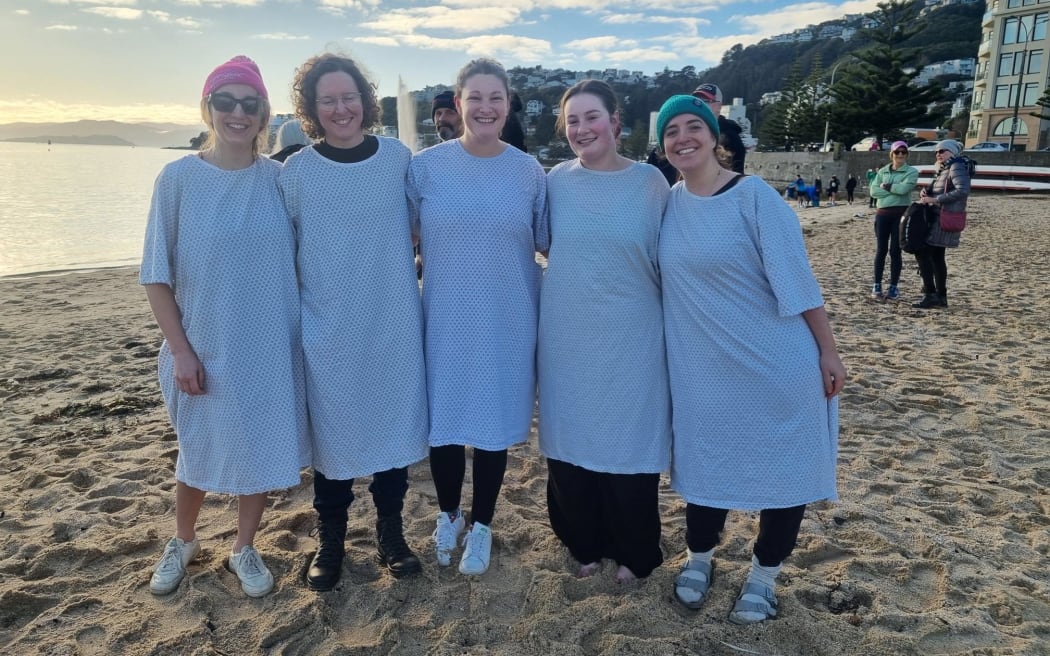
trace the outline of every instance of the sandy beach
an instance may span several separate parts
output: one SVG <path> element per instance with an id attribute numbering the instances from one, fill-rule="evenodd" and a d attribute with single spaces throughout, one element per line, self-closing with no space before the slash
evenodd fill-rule
<path id="1" fill-rule="evenodd" d="M 198 531 L 204 550 L 175 594 L 156 598 L 147 590 L 150 572 L 174 526 L 173 472 L 177 449 L 156 382 L 156 356 L 161 337 L 132 268 L 0 280 L 0 654 L 114 654 L 282 654 L 731 655 L 1050 655 L 1050 236 L 1046 195 L 973 197 L 962 247 L 948 253 L 950 309 L 930 311 L 912 309 L 921 284 L 910 256 L 905 256 L 901 304 L 869 300 L 874 239 L 868 203 L 797 210 L 850 378 L 842 395 L 838 500 L 809 507 L 797 550 L 780 574 L 780 618 L 758 626 L 736 627 L 725 620 L 747 570 L 757 515 L 733 512 L 716 558 L 718 569 L 711 596 L 702 610 L 691 612 L 672 601 L 671 586 L 684 545 L 684 504 L 665 484 L 661 492 L 666 563 L 644 582 L 617 586 L 610 563 L 594 579 L 576 580 L 569 556 L 546 524 L 545 469 L 534 436 L 512 452 L 494 526 L 492 569 L 475 580 L 436 566 L 431 541 L 437 502 L 426 462 L 413 466 L 405 513 L 407 537 L 424 561 L 424 574 L 397 582 L 373 561 L 374 510 L 363 480 L 356 485 L 343 581 L 332 593 L 312 593 L 301 580 L 315 548 L 310 473 L 297 488 L 273 494 L 256 544 L 277 578 L 276 592 L 260 600 L 246 598 L 225 563 L 234 530 L 236 499 L 210 495 Z"/>

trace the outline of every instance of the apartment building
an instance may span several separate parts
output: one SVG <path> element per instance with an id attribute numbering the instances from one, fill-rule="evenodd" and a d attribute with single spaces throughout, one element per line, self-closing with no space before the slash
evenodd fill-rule
<path id="1" fill-rule="evenodd" d="M 1043 119 L 1029 115 L 1041 109 L 1036 103 L 1048 85 L 1048 59 L 1050 48 L 1047 32 L 1050 0 L 990 0 L 982 20 L 982 40 L 978 52 L 969 127 L 965 141 L 967 146 L 984 141 L 994 141 L 1006 144 L 1013 140 L 1014 150 L 1034 150 L 1050 145 L 1050 110 L 1043 110 Z"/>

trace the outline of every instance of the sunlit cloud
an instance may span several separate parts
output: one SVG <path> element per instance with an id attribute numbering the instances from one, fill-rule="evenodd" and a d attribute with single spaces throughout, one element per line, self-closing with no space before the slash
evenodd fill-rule
<path id="1" fill-rule="evenodd" d="M 192 6 L 210 6 L 214 7 L 231 6 L 244 6 L 248 7 L 261 6 L 265 3 L 265 0 L 172 0 L 178 4 Z"/>
<path id="2" fill-rule="evenodd" d="M 854 0 L 839 4 L 812 2 L 780 7 L 774 11 L 758 14 L 738 14 L 728 19 L 731 23 L 739 25 L 745 32 L 767 37 L 791 32 L 798 29 L 828 21 L 840 19 L 847 14 L 862 14 L 878 10 L 878 0 Z"/>
<path id="3" fill-rule="evenodd" d="M 0 124 L 19 122 L 39 123 L 44 122 L 65 122 L 81 120 L 111 120 L 127 122 L 160 122 L 193 125 L 200 123 L 200 109 L 195 105 L 157 104 L 138 104 L 122 106 L 87 104 L 68 104 L 46 99 L 32 98 L 23 100 L 7 101 L 0 101 Z"/>
<path id="4" fill-rule="evenodd" d="M 538 63 L 551 56 L 553 51 L 549 41 L 513 35 L 481 35 L 455 39 L 434 37 L 416 34 L 390 35 L 391 45 L 413 47 L 423 49 L 464 52 L 471 56 L 508 57 L 518 61 Z M 381 45 L 389 44 L 377 44 L 368 37 L 354 37 L 351 41 Z"/>
<path id="5" fill-rule="evenodd" d="M 637 45 L 637 41 L 620 39 L 614 36 L 602 36 L 570 41 L 564 44 L 565 47 L 577 50 L 600 50 L 612 49 L 618 47 L 633 47 Z"/>
<path id="6" fill-rule="evenodd" d="M 51 4 L 65 5 L 76 4 L 89 4 L 95 6 L 100 6 L 104 5 L 124 7 L 130 6 L 134 6 L 137 4 L 137 0 L 46 0 Z"/>
<path id="7" fill-rule="evenodd" d="M 158 10 L 150 10 L 146 13 L 152 18 L 161 23 L 175 25 L 189 30 L 193 30 L 202 26 L 201 22 L 190 17 L 174 17 L 167 12 Z"/>
<path id="8" fill-rule="evenodd" d="M 318 5 L 321 10 L 337 15 L 343 15 L 345 10 L 356 9 L 361 10 L 375 7 L 380 4 L 380 0 L 319 0 Z"/>
<path id="9" fill-rule="evenodd" d="M 56 31 L 74 31 L 78 29 L 78 26 L 65 24 L 54 24 L 56 25 L 51 25 L 44 28 L 45 30 Z"/>
<path id="10" fill-rule="evenodd" d="M 16 15 L 25 16 L 31 15 L 29 10 L 21 9 L 17 9 L 12 12 Z"/>
<path id="11" fill-rule="evenodd" d="M 82 12 L 123 20 L 138 20 L 144 14 L 144 10 L 124 7 L 92 7 L 83 9 Z"/>
<path id="12" fill-rule="evenodd" d="M 362 22 L 361 27 L 381 32 L 396 33 L 410 33 L 421 27 L 437 31 L 478 32 L 499 29 L 515 23 L 519 17 L 518 9 L 510 7 L 482 7 L 466 9 L 450 9 L 446 7 L 432 6 L 426 7 L 399 9 L 387 11 L 373 20 Z"/>
<path id="13" fill-rule="evenodd" d="M 295 35 L 283 32 L 277 33 L 267 33 L 252 35 L 253 39 L 284 41 L 309 40 L 310 36 L 300 35 Z"/>

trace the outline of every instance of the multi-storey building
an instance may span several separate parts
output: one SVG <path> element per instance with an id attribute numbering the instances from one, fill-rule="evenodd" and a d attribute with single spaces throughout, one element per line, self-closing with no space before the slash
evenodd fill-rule
<path id="1" fill-rule="evenodd" d="M 1012 133 L 1014 150 L 1033 150 L 1047 146 L 1050 141 L 1050 110 L 1043 110 L 1043 119 L 1029 115 L 1041 109 L 1036 103 L 1048 85 L 1048 58 L 1050 46 L 1047 34 L 1050 0 L 990 0 L 982 20 L 982 40 L 978 52 L 969 127 L 966 137 L 966 145 L 984 141 L 1010 142 Z"/>

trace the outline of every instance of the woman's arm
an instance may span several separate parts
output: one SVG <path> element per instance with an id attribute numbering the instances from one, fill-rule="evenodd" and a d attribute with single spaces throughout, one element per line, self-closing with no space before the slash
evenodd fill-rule
<path id="1" fill-rule="evenodd" d="M 203 367 L 189 342 L 181 323 L 181 313 L 172 290 L 167 284 L 145 284 L 145 291 L 153 313 L 173 355 L 176 385 L 180 391 L 192 395 L 201 395 L 205 393 L 205 373 Z"/>
<path id="2" fill-rule="evenodd" d="M 826 397 L 830 399 L 842 391 L 846 377 L 846 370 L 838 354 L 837 349 L 825 308 L 823 306 L 805 311 L 802 314 L 818 346 L 820 352 L 819 363 L 823 380 Z"/>

